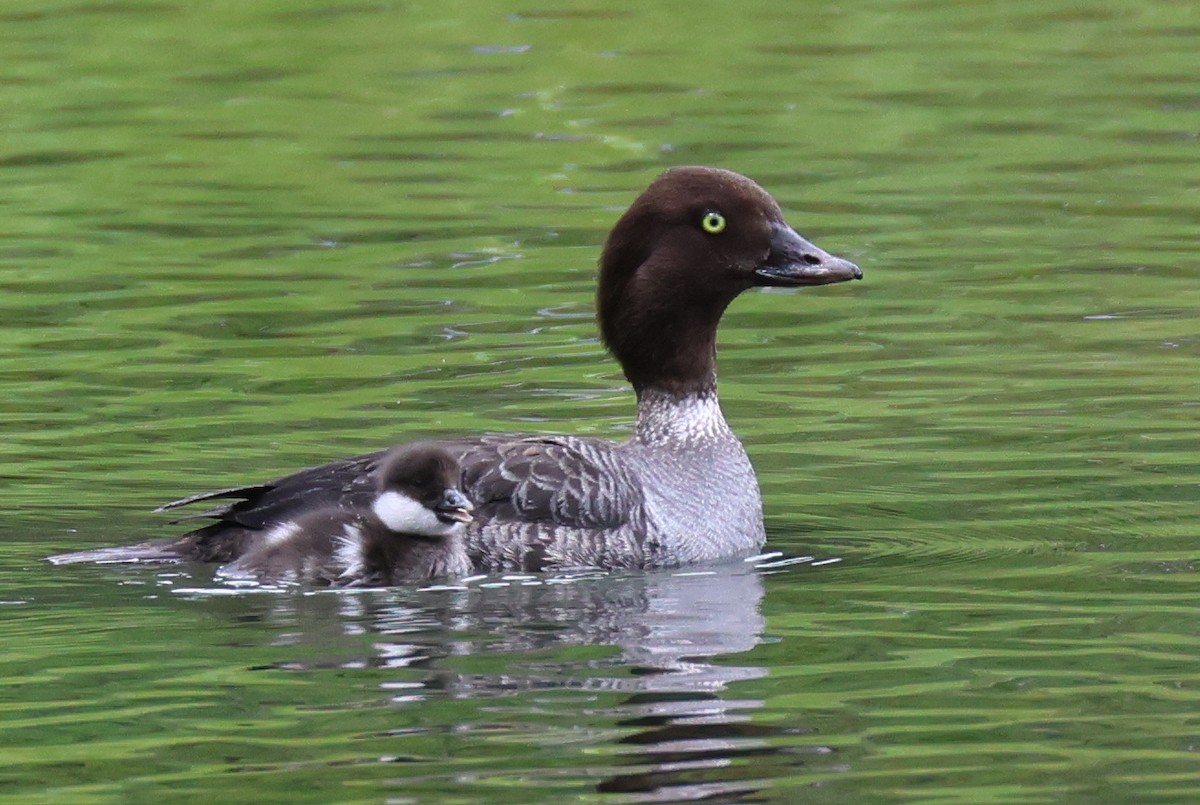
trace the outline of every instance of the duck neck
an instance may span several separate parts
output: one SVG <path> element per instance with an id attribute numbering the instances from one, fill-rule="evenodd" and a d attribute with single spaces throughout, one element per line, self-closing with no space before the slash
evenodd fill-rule
<path id="1" fill-rule="evenodd" d="M 687 334 L 665 333 L 643 341 L 634 350 L 624 350 L 618 356 L 625 374 L 640 398 L 644 395 L 654 398 L 673 396 L 678 398 L 716 396 L 716 335 L 714 326 L 710 328 L 696 328 Z"/>
<path id="2" fill-rule="evenodd" d="M 648 446 L 687 446 L 736 439 L 725 420 L 719 404 L 715 382 L 704 391 L 683 393 L 651 387 L 637 388 L 637 415 L 634 440 Z"/>
<path id="3" fill-rule="evenodd" d="M 602 339 L 621 366 L 626 377 L 641 397 L 656 390 L 681 396 L 715 394 L 717 329 L 723 313 L 733 296 L 719 289 L 715 291 L 699 283 L 680 282 L 673 273 L 646 270 L 620 284 L 620 280 L 602 272 L 598 311 Z"/>

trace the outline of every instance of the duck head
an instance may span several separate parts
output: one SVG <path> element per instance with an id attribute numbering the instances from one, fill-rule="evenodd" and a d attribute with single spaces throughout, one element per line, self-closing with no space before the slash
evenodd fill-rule
<path id="1" fill-rule="evenodd" d="M 376 472 L 377 496 L 372 506 L 374 513 L 393 533 L 432 537 L 448 536 L 463 524 L 471 521 L 473 506 L 461 489 L 461 473 L 459 463 L 443 448 L 433 443 L 417 443 L 396 448 L 384 458 Z"/>
<path id="2" fill-rule="evenodd" d="M 754 287 L 794 287 L 829 284 L 863 277 L 860 268 L 848 261 L 829 254 L 803 238 L 785 220 L 776 200 L 751 179 L 730 171 L 706 167 L 677 167 L 662 173 L 632 204 L 611 230 L 600 259 L 597 312 L 603 340 L 622 366 L 626 376 L 638 393 L 650 388 L 675 394 L 707 393 L 715 388 L 715 350 L 717 325 L 727 305 L 742 292 Z"/>

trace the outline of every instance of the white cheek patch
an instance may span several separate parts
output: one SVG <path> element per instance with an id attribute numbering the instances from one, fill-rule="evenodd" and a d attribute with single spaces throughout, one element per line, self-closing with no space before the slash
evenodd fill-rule
<path id="1" fill-rule="evenodd" d="M 441 522 L 433 511 L 412 498 L 395 491 L 387 491 L 380 495 L 375 501 L 372 507 L 374 513 L 392 532 L 429 536 L 442 536 L 451 533 L 453 525 Z"/>

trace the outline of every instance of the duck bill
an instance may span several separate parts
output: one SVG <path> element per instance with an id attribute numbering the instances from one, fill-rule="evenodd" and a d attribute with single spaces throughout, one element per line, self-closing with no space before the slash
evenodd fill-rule
<path id="1" fill-rule="evenodd" d="M 759 286 L 792 287 L 824 285 L 862 278 L 863 274 L 860 268 L 850 261 L 831 255 L 808 241 L 786 224 L 775 224 L 773 227 L 768 258 L 755 271 Z"/>
<path id="2" fill-rule="evenodd" d="M 467 523 L 473 521 L 473 516 L 469 513 L 474 507 L 466 497 L 456 489 L 445 489 L 441 501 L 435 509 L 436 517 L 444 523 Z"/>
<path id="3" fill-rule="evenodd" d="M 437 519 L 445 523 L 468 523 L 473 520 L 473 516 L 467 511 L 463 509 L 439 509 L 436 512 Z"/>

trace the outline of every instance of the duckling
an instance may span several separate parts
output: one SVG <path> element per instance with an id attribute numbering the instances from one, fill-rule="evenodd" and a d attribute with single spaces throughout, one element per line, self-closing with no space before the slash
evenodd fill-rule
<path id="1" fill-rule="evenodd" d="M 462 492 L 460 465 L 443 447 L 429 442 L 396 447 L 383 459 L 375 473 L 376 493 L 368 509 L 324 507 L 304 512 L 271 528 L 253 547 L 234 562 L 220 568 L 217 575 L 228 580 L 251 579 L 266 583 L 305 582 L 338 586 L 385 586 L 426 581 L 433 578 L 469 575 L 472 567 L 463 538 L 464 525 L 472 520 L 473 505 Z"/>

